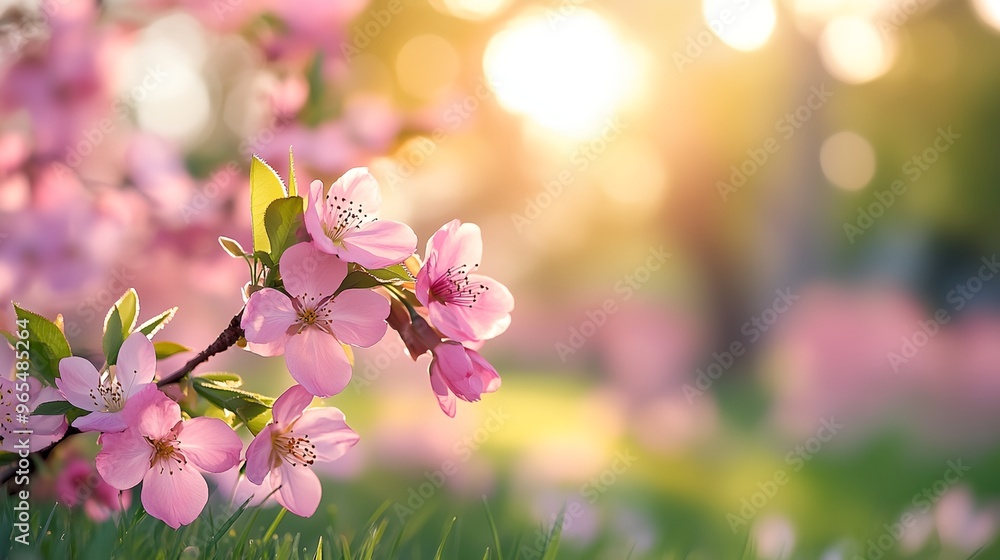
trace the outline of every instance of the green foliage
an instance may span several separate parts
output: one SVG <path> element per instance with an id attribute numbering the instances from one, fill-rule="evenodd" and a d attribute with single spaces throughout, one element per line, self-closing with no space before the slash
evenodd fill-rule
<path id="1" fill-rule="evenodd" d="M 240 424 L 245 424 L 250 431 L 255 435 L 271 420 L 271 407 L 275 399 L 241 389 L 243 382 L 239 375 L 222 372 L 201 375 L 191 378 L 190 382 L 196 393 L 217 407 L 232 412 Z"/>
<path id="2" fill-rule="evenodd" d="M 55 378 L 59 375 L 58 365 L 60 360 L 71 355 L 71 348 L 63 333 L 57 324 L 39 315 L 14 304 L 15 313 L 19 321 L 27 320 L 27 330 L 27 338 L 23 338 L 29 345 L 29 358 L 32 372 L 38 377 L 50 385 L 54 385 Z M 12 341 L 17 340 L 8 334 L 7 338 Z"/>
<path id="3" fill-rule="evenodd" d="M 366 269 L 360 268 L 349 273 L 335 292 L 337 294 L 349 289 L 368 289 L 382 285 L 397 285 L 401 283 L 413 281 L 413 279 L 403 265 L 394 265 L 389 267 L 378 269 Z"/>
<path id="4" fill-rule="evenodd" d="M 247 253 L 239 243 L 235 240 L 225 236 L 220 236 L 218 240 L 223 249 L 231 256 L 234 258 L 245 258 Z"/>
<path id="5" fill-rule="evenodd" d="M 169 341 L 158 341 L 153 343 L 157 360 L 161 360 L 183 352 L 190 352 L 191 348 L 185 346 L 175 342 Z"/>
<path id="6" fill-rule="evenodd" d="M 298 243 L 310 240 L 305 227 L 303 213 L 303 199 L 296 196 L 275 200 L 269 205 L 265 213 L 265 227 L 270 243 L 270 262 L 279 263 L 281 256 L 286 249 Z"/>
<path id="7" fill-rule="evenodd" d="M 119 311 L 117 307 L 113 307 L 110 312 L 107 319 L 102 344 L 104 354 L 109 365 L 115 365 L 117 362 L 117 357 L 124 340 L 123 332 L 123 322 Z"/>
<path id="8" fill-rule="evenodd" d="M 81 416 L 88 414 L 90 412 L 79 408 L 66 401 L 50 401 L 38 405 L 32 413 L 32 415 L 45 416 L 54 415 L 58 416 L 63 415 L 67 416 L 67 421 L 70 422 Z"/>
<path id="9" fill-rule="evenodd" d="M 271 248 L 265 225 L 265 215 L 268 207 L 274 201 L 287 196 L 285 186 L 277 172 L 256 155 L 252 158 L 250 173 L 250 195 L 253 247 L 254 251 L 270 252 Z"/>
<path id="10" fill-rule="evenodd" d="M 176 313 L 178 309 L 176 306 L 157 315 L 140 325 L 137 330 L 150 338 L 165 327 L 172 319 Z"/>

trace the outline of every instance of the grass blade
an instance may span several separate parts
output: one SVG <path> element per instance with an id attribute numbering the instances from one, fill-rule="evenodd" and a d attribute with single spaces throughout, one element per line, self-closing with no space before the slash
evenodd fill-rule
<path id="1" fill-rule="evenodd" d="M 458 517 L 452 517 L 450 521 L 445 528 L 442 538 L 434 558 L 434 560 L 441 560 L 448 537 Z"/>
<path id="2" fill-rule="evenodd" d="M 498 559 L 503 560 L 503 556 L 501 550 L 499 535 L 496 524 L 491 512 L 485 494 L 482 498 L 487 517 L 490 527 Z"/>

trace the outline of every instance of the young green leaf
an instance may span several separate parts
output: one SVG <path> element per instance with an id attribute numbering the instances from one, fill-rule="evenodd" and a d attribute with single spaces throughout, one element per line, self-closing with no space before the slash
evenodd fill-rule
<path id="1" fill-rule="evenodd" d="M 235 240 L 225 236 L 219 236 L 218 240 L 223 249 L 231 256 L 234 258 L 245 258 L 246 252 L 239 243 Z"/>
<path id="2" fill-rule="evenodd" d="M 349 273 L 335 292 L 335 295 L 339 294 L 344 291 L 350 289 L 366 289 L 381 285 L 385 283 L 376 277 L 363 270 L 358 270 Z"/>
<path id="3" fill-rule="evenodd" d="M 140 309 L 138 296 L 134 288 L 130 288 L 118 299 L 113 307 L 108 312 L 104 321 L 104 329 L 107 330 L 109 321 L 114 309 L 119 310 L 119 315 L 122 325 L 121 329 L 123 339 L 128 337 L 133 331 L 135 327 Z"/>
<path id="4" fill-rule="evenodd" d="M 124 341 L 123 328 L 123 322 L 119 310 L 116 305 L 112 309 L 106 322 L 102 345 L 105 357 L 109 365 L 116 365 L 117 359 L 120 348 Z"/>
<path id="5" fill-rule="evenodd" d="M 167 341 L 158 341 L 154 343 L 155 354 L 158 361 L 180 353 L 192 351 L 190 348 L 175 342 Z"/>
<path id="6" fill-rule="evenodd" d="M 250 171 L 250 193 L 253 251 L 261 251 L 270 252 L 270 246 L 265 225 L 265 214 L 268 207 L 273 201 L 287 196 L 285 186 L 278 174 L 264 161 L 255 155 L 252 160 Z"/>
<path id="7" fill-rule="evenodd" d="M 239 388 L 242 383 L 238 375 L 225 373 L 219 373 L 197 376 L 191 379 L 192 386 L 198 394 L 214 405 L 230 411 L 256 435 L 269 420 L 270 409 L 274 402 L 273 398 L 243 390 Z M 259 418 L 266 413 L 268 417 L 263 419 Z M 252 431 L 257 428 L 256 432 Z"/>
<path id="8" fill-rule="evenodd" d="M 159 314 L 140 325 L 137 330 L 150 338 L 158 332 L 170 322 L 178 309 L 176 306 Z"/>
<path id="9" fill-rule="evenodd" d="M 13 304 L 18 321 L 26 319 L 28 335 L 27 341 L 31 349 L 29 358 L 32 372 L 50 385 L 54 385 L 54 380 L 59 374 L 58 365 L 60 360 L 71 355 L 71 349 L 64 335 L 55 323 L 37 314 Z"/>
<path id="10" fill-rule="evenodd" d="M 32 413 L 32 415 L 41 416 L 60 415 L 64 415 L 73 411 L 79 411 L 83 413 L 88 413 L 66 401 L 49 401 L 38 405 Z"/>
<path id="11" fill-rule="evenodd" d="M 268 207 L 265 214 L 265 226 L 270 244 L 270 256 L 272 262 L 280 262 L 280 258 L 284 251 L 295 244 L 310 240 L 305 227 L 303 213 L 303 203 L 300 197 L 294 196 L 273 201 Z"/>
<path id="12" fill-rule="evenodd" d="M 406 267 L 400 264 L 387 267 L 378 269 L 367 269 L 366 272 L 378 279 L 387 283 L 412 282 L 416 280 L 409 272 Z"/>

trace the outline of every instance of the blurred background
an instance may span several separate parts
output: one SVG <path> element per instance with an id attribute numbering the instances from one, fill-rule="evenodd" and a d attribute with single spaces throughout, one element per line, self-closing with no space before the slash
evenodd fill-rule
<path id="1" fill-rule="evenodd" d="M 760 558 L 966 558 L 993 542 L 1000 520 L 1000 187 L 1000 0 L 707 0 L 687 2 L 573 0 L 115 1 L 0 1 L 0 297 L 49 316 L 62 312 L 75 353 L 99 357 L 101 318 L 125 288 L 138 289 L 143 320 L 175 304 L 181 310 L 161 336 L 199 350 L 211 342 L 240 308 L 247 267 L 223 253 L 215 239 L 224 234 L 250 246 L 248 171 L 251 154 L 260 154 L 284 176 L 291 145 L 300 184 L 368 165 L 381 181 L 387 216 L 410 223 L 423 243 L 440 225 L 455 217 L 482 225 L 486 249 L 481 270 L 509 285 L 517 300 L 512 327 L 483 350 L 503 376 L 503 388 L 476 404 L 460 403 L 455 420 L 442 415 L 428 385 L 426 356 L 413 364 L 395 334 L 357 355 L 354 384 L 327 402 L 343 409 L 362 441 L 327 474 L 323 506 L 312 520 L 286 518 L 284 528 L 315 538 L 333 524 L 350 536 L 388 499 L 390 530 L 414 537 L 410 557 L 431 557 L 446 519 L 460 518 L 446 558 L 478 557 L 490 541 L 481 500 L 488 498 L 507 548 L 528 559 L 561 508 L 566 510 L 563 558 L 675 557 L 698 559 L 738 557 L 749 534 Z M 239 372 L 254 390 L 277 395 L 290 381 L 282 362 L 232 350 L 200 370 Z M 0 326 L 13 326 L 12 308 L 0 308 Z M 77 454 L 94 453 L 94 443 L 81 436 Z M 187 358 L 178 356 L 160 367 L 170 372 Z"/>

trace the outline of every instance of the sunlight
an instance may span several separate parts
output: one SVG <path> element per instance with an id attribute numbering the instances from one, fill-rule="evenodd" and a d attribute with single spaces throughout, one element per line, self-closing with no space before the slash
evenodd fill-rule
<path id="1" fill-rule="evenodd" d="M 891 68 L 895 54 L 895 49 L 890 36 L 883 35 L 872 22 L 866 19 L 854 17 L 842 17 L 831 21 L 825 28 L 819 40 L 820 54 L 825 66 L 833 76 L 844 82 L 858 84 L 873 80 L 881 76 Z"/>
<path id="2" fill-rule="evenodd" d="M 518 18 L 491 39 L 484 57 L 484 67 L 488 79 L 496 91 L 499 103 L 509 111 L 526 116 L 547 129 L 573 137 L 584 138 L 598 134 L 636 85 L 639 65 L 634 55 L 607 21 L 589 10 L 579 9 L 566 16 L 536 13 Z"/>
<path id="3" fill-rule="evenodd" d="M 710 29 L 725 43 L 735 49 L 742 51 L 756 50 L 765 44 L 775 29 L 776 21 L 776 10 L 772 0 L 703 0 L 703 16 Z"/>
<path id="4" fill-rule="evenodd" d="M 1000 30 L 1000 0 L 973 0 L 972 4 L 976 12 L 982 21 L 992 27 L 996 30 Z"/>

